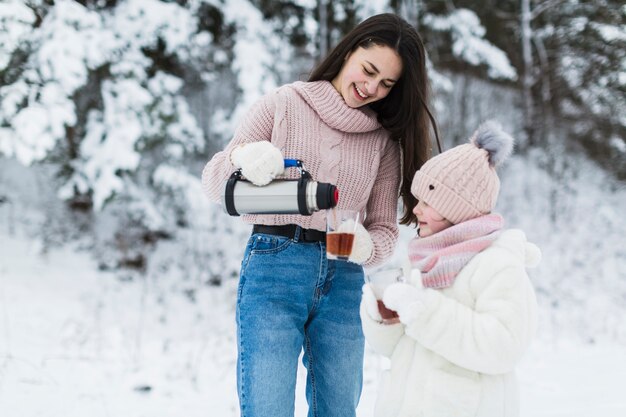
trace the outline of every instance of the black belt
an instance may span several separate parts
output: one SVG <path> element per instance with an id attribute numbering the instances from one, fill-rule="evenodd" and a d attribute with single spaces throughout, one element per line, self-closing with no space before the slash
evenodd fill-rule
<path id="1" fill-rule="evenodd" d="M 325 242 L 326 238 L 326 233 L 315 229 L 306 229 L 293 224 L 287 225 L 272 226 L 268 225 L 254 225 L 252 232 L 253 234 L 258 233 L 283 236 L 291 239 L 295 239 L 296 233 L 299 229 L 298 241 L 311 242 Z"/>

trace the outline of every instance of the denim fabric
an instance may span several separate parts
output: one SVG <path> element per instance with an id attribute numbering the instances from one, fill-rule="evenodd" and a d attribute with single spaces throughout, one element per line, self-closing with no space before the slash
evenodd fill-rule
<path id="1" fill-rule="evenodd" d="M 293 417 L 298 356 L 304 350 L 303 363 L 307 371 L 306 397 L 309 405 L 308 417 L 353 417 L 361 394 L 364 341 L 359 314 L 359 307 L 363 277 L 363 267 L 350 262 L 327 260 L 324 243 L 308 243 L 275 235 L 255 234 L 249 238 L 242 263 L 237 305 L 237 322 L 238 352 L 237 377 L 241 417 Z"/>

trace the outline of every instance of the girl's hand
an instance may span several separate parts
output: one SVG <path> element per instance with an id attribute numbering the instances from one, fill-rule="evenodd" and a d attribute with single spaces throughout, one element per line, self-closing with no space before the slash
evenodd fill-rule
<path id="1" fill-rule="evenodd" d="M 386 307 L 397 312 L 400 320 L 403 324 L 408 324 L 418 317 L 424 307 L 425 290 L 409 284 L 403 283 L 395 283 L 386 288 L 383 295 L 383 302 Z"/>
<path id="2" fill-rule="evenodd" d="M 382 322 L 382 317 L 379 311 L 378 307 L 378 303 L 376 299 L 373 291 L 370 284 L 365 283 L 362 288 L 362 302 L 369 317 L 378 322 Z"/>

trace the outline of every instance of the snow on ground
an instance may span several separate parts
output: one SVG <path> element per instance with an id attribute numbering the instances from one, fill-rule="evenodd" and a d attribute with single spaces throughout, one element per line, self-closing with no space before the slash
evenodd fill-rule
<path id="1" fill-rule="evenodd" d="M 234 308 L 236 280 L 230 280 L 222 287 L 206 287 L 193 298 L 167 290 L 171 283 L 150 279 L 123 281 L 113 274 L 98 271 L 89 255 L 66 248 L 48 252 L 44 257 L 36 241 L 0 234 L 0 417 L 62 417 L 138 417 L 143 416 L 238 417 L 234 370 L 235 363 Z M 519 367 L 523 417 L 585 417 L 589 416 L 622 417 L 626 414 L 626 400 L 623 395 L 626 378 L 626 349 L 616 344 L 584 345 L 556 337 L 537 339 Z M 370 417 L 375 399 L 378 373 L 387 363 L 368 349 L 363 396 L 359 409 L 358 417 Z M 306 416 L 306 405 L 303 394 L 304 374 L 301 368 L 296 416 Z"/>

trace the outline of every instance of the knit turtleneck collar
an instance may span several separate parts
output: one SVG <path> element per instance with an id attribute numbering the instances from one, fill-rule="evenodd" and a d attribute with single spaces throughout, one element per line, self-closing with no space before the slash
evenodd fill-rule
<path id="1" fill-rule="evenodd" d="M 290 85 L 315 110 L 323 121 L 332 128 L 343 132 L 354 133 L 370 132 L 381 127 L 377 120 L 376 113 L 365 106 L 357 109 L 349 107 L 345 102 L 340 94 L 329 81 L 302 82 L 298 81 Z"/>

